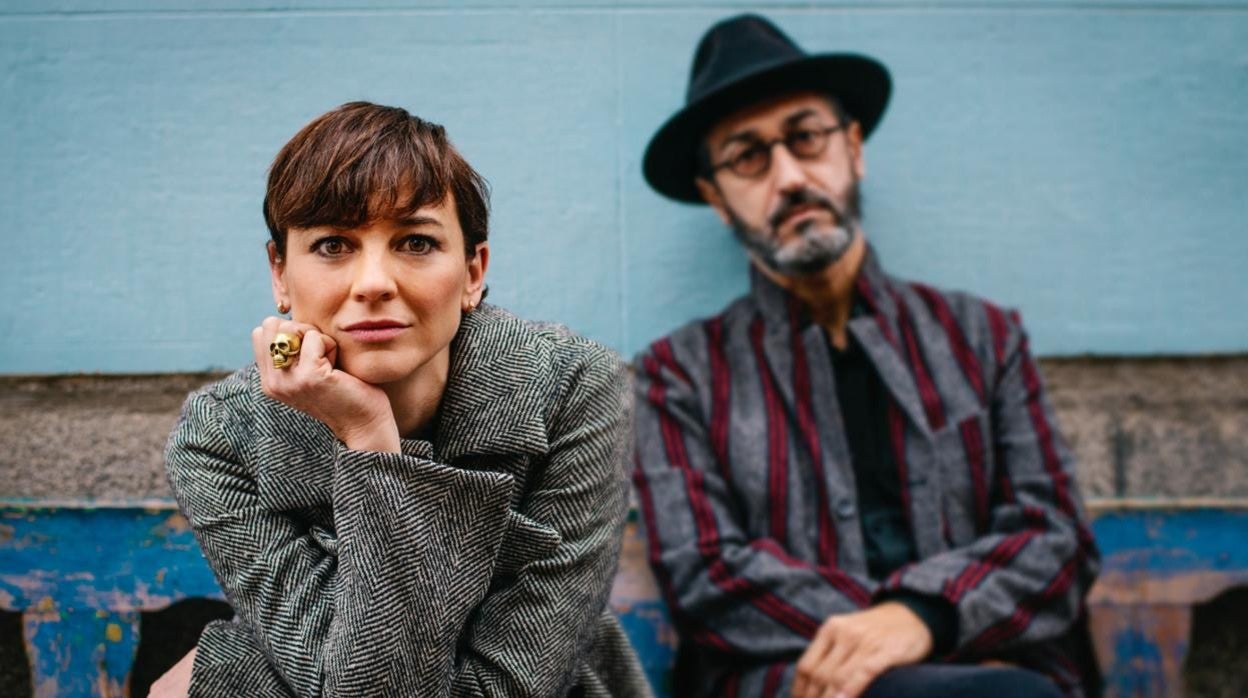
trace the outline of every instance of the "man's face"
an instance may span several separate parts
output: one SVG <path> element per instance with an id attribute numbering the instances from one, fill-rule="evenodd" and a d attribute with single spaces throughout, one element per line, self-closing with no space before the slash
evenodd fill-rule
<path id="1" fill-rule="evenodd" d="M 790 277 L 814 274 L 840 259 L 857 235 L 860 212 L 858 183 L 865 173 L 859 124 L 841 122 L 827 98 L 815 92 L 802 92 L 743 109 L 720 121 L 708 134 L 705 142 L 712 167 L 760 154 L 759 145 L 777 141 L 768 149 L 770 165 L 758 174 L 744 175 L 729 166 L 717 167 L 708 179 L 699 178 L 697 184 L 703 195 L 756 260 L 777 273 Z M 826 146 L 814 154 L 800 152 L 807 138 L 826 138 Z M 794 143 L 795 155 L 785 143 Z"/>

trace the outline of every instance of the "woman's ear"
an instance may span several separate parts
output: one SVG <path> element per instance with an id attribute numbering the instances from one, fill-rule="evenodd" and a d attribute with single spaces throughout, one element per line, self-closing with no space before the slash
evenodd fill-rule
<path id="1" fill-rule="evenodd" d="M 287 288 L 284 279 L 284 258 L 278 253 L 276 245 L 273 241 L 269 241 L 266 246 L 271 277 L 271 282 L 274 302 L 280 311 L 282 307 L 289 309 L 291 304 Z"/>
<path id="2" fill-rule="evenodd" d="M 476 244 L 474 255 L 466 260 L 468 277 L 464 292 L 464 306 L 475 306 L 480 304 L 482 290 L 484 286 L 484 281 L 489 262 L 489 246 L 487 241 Z"/>

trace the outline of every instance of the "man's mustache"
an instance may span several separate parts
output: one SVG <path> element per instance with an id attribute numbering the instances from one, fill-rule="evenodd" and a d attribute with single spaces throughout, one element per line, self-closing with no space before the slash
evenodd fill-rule
<path id="1" fill-rule="evenodd" d="M 787 194 L 778 209 L 769 217 L 768 222 L 773 230 L 779 227 L 786 218 L 793 213 L 796 208 L 813 205 L 823 208 L 832 214 L 838 224 L 844 224 L 846 219 L 843 213 L 830 198 L 808 188 L 804 188 Z"/>

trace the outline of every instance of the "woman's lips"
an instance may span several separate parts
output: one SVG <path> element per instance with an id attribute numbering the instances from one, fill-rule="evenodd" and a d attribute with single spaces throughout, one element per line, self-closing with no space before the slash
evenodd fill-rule
<path id="1" fill-rule="evenodd" d="M 391 340 L 409 328 L 409 326 L 398 323 L 386 322 L 365 322 L 348 326 L 344 329 L 354 340 L 367 343 L 383 342 Z"/>

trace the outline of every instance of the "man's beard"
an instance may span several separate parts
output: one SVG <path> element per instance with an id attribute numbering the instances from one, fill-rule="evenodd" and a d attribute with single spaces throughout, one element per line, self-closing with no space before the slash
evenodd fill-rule
<path id="1" fill-rule="evenodd" d="M 768 220 L 768 230 L 751 227 L 729 208 L 728 212 L 734 234 L 744 247 L 769 268 L 783 276 L 805 276 L 822 271 L 842 258 L 857 236 L 861 217 L 860 206 L 861 195 L 858 181 L 850 183 L 843 205 L 839 206 L 830 198 L 809 188 L 804 188 L 788 194 Z M 811 205 L 822 208 L 832 215 L 834 222 L 830 224 L 815 220 L 807 220 L 798 224 L 793 238 L 783 243 L 779 241 L 778 229 L 786 217 L 797 207 Z"/>

